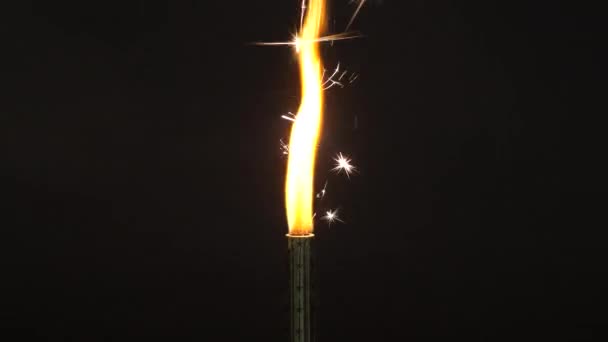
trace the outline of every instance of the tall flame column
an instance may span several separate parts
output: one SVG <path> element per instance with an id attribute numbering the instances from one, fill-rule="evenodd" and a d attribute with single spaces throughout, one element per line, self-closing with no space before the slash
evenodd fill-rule
<path id="1" fill-rule="evenodd" d="M 307 0 L 306 15 L 301 29 L 294 42 L 298 55 L 301 83 L 301 102 L 291 132 L 289 143 L 289 157 L 286 176 L 285 197 L 288 224 L 289 226 L 288 243 L 290 266 L 291 342 L 312 342 L 311 313 L 311 243 L 313 235 L 313 192 L 315 160 L 318 140 L 322 124 L 323 97 L 322 74 L 323 69 L 319 48 L 319 39 L 323 33 L 325 21 L 326 0 Z"/>

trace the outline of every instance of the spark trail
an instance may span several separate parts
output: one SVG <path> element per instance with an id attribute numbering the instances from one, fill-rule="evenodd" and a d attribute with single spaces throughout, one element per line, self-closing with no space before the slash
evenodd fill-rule
<path id="1" fill-rule="evenodd" d="M 359 2 L 356 8 L 354 13 L 351 18 L 347 26 L 346 27 L 345 31 L 348 31 L 350 27 L 353 23 L 360 11 L 363 6 L 366 2 L 368 0 L 358 0 Z"/>

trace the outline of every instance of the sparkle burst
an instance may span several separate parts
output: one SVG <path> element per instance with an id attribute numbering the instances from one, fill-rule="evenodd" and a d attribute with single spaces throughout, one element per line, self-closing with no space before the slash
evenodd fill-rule
<path id="1" fill-rule="evenodd" d="M 336 162 L 336 166 L 332 169 L 332 171 L 336 171 L 338 173 L 344 172 L 349 179 L 352 173 L 357 171 L 356 167 L 355 166 L 351 164 L 351 159 L 345 156 L 340 152 L 333 160 Z"/>
<path id="2" fill-rule="evenodd" d="M 339 218 L 338 213 L 338 209 L 333 210 L 329 209 L 331 210 L 326 211 L 325 215 L 321 217 L 322 220 L 327 221 L 328 225 L 331 226 L 331 223 L 338 222 L 344 223 L 344 221 Z"/>

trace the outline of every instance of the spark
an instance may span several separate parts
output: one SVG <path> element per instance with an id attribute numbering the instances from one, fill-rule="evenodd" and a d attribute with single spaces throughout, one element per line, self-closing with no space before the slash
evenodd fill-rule
<path id="1" fill-rule="evenodd" d="M 321 219 L 327 221 L 329 226 L 331 226 L 331 222 L 332 223 L 337 221 L 338 222 L 344 223 L 344 221 L 339 218 L 338 213 L 338 209 L 333 210 L 329 209 L 331 210 L 326 211 L 325 215 L 321 217 Z"/>
<path id="2" fill-rule="evenodd" d="M 326 190 L 328 182 L 326 181 L 323 188 L 322 188 L 320 192 L 316 194 L 316 198 L 321 199 L 323 199 L 326 193 Z"/>
<path id="3" fill-rule="evenodd" d="M 335 75 L 339 72 L 340 68 L 340 64 L 338 63 L 336 68 L 332 74 L 332 75 L 328 77 L 328 79 L 321 85 L 324 85 L 331 81 Z"/>
<path id="4" fill-rule="evenodd" d="M 367 0 L 357 0 L 355 1 L 359 1 L 359 2 L 355 11 L 346 27 L 345 31 L 349 31 L 348 30 L 352 24 L 359 13 L 361 9 Z M 350 2 L 354 2 L 355 0 L 354 0 Z"/>
<path id="5" fill-rule="evenodd" d="M 285 115 L 283 115 L 280 117 L 286 120 L 294 122 L 296 121 L 296 116 L 291 112 L 289 112 Z"/>
<path id="6" fill-rule="evenodd" d="M 286 144 L 281 138 L 280 140 L 280 148 L 281 150 L 283 155 L 288 155 L 289 153 L 289 148 L 288 144 Z"/>
<path id="7" fill-rule="evenodd" d="M 330 85 L 327 86 L 323 88 L 323 90 L 327 90 L 331 88 L 335 85 L 337 85 L 341 87 L 343 87 L 343 84 L 339 82 L 334 81 L 332 80 Z"/>
<path id="8" fill-rule="evenodd" d="M 306 0 L 302 0 L 301 9 L 300 26 L 300 31 L 304 30 L 303 29 L 304 18 L 306 10 Z"/>
<path id="9" fill-rule="evenodd" d="M 352 74 L 349 78 L 349 83 L 351 83 L 351 84 L 357 79 L 359 75 L 357 74 Z"/>
<path id="10" fill-rule="evenodd" d="M 297 52 L 300 50 L 300 46 L 303 44 L 319 43 L 328 42 L 333 43 L 334 41 L 343 40 L 353 39 L 363 37 L 356 32 L 344 32 L 342 33 L 334 34 L 320 37 L 313 39 L 304 39 L 300 37 L 296 34 L 291 41 L 279 42 L 261 42 L 253 43 L 254 45 L 265 46 L 293 46 Z"/>
<path id="11" fill-rule="evenodd" d="M 343 83 L 334 80 L 334 78 L 338 73 L 340 70 L 340 64 L 338 63 L 336 68 L 332 74 L 332 75 L 328 77 L 326 81 L 324 81 L 322 85 L 324 91 L 336 85 L 340 85 L 338 86 L 343 87 Z M 347 71 L 345 70 L 340 77 L 341 78 Z M 325 69 L 323 75 L 324 76 L 325 74 Z"/>
<path id="12" fill-rule="evenodd" d="M 332 170 L 332 171 L 336 171 L 338 173 L 344 172 L 348 178 L 350 178 L 350 174 L 357 171 L 356 167 L 351 164 L 351 159 L 345 156 L 340 152 L 334 159 L 335 163 L 336 161 L 336 165 Z"/>

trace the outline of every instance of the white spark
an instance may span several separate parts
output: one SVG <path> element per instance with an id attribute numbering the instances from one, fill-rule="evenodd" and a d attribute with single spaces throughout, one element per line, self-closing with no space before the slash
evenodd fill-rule
<path id="1" fill-rule="evenodd" d="M 332 81 L 334 76 L 339 72 L 340 68 L 340 64 L 338 63 L 336 68 L 332 74 L 327 79 L 322 85 L 323 86 L 324 86 L 328 83 Z"/>
<path id="2" fill-rule="evenodd" d="M 331 210 L 326 211 L 325 215 L 321 217 L 321 219 L 327 221 L 329 226 L 331 226 L 331 222 L 332 223 L 337 221 L 338 222 L 344 223 L 344 221 L 339 218 L 338 213 L 338 209 L 333 210 L 329 209 Z"/>
<path id="3" fill-rule="evenodd" d="M 296 120 L 296 116 L 292 112 L 288 112 L 286 115 L 282 115 L 281 118 L 282 118 L 289 121 L 295 122 Z"/>
<path id="4" fill-rule="evenodd" d="M 303 25 L 304 17 L 306 10 L 306 0 L 302 0 L 301 9 L 300 27 L 300 31 L 304 30 L 303 29 Z"/>
<path id="5" fill-rule="evenodd" d="M 323 90 L 327 90 L 331 88 L 335 85 L 340 85 L 338 86 L 343 87 L 343 84 L 339 82 L 333 81 L 332 80 L 330 85 L 325 87 L 324 89 L 323 87 Z"/>
<path id="6" fill-rule="evenodd" d="M 289 153 L 289 147 L 281 138 L 280 140 L 280 148 L 282 152 L 283 155 L 288 155 Z"/>
<path id="7" fill-rule="evenodd" d="M 275 42 L 258 42 L 252 43 L 253 45 L 264 46 L 293 46 L 298 53 L 299 47 L 303 44 L 320 43 L 324 43 L 328 42 L 333 43 L 334 41 L 343 40 L 353 39 L 363 37 L 356 32 L 345 32 L 343 33 L 333 34 L 326 36 L 321 37 L 314 39 L 304 39 L 300 38 L 297 34 L 293 35 L 293 39 L 291 41 Z"/>
<path id="8" fill-rule="evenodd" d="M 325 90 L 329 89 L 335 85 L 340 85 L 338 86 L 343 87 L 343 83 L 334 80 L 334 78 L 338 73 L 340 70 L 340 64 L 338 63 L 336 68 L 334 71 L 322 84 L 323 90 Z M 340 80 L 343 76 L 347 71 L 344 71 L 340 77 Z M 323 75 L 324 76 L 325 74 L 325 69 Z"/>
<path id="9" fill-rule="evenodd" d="M 326 193 L 326 190 L 328 182 L 326 181 L 323 188 L 322 188 L 320 192 L 316 194 L 316 198 L 321 199 L 323 199 Z"/>
<path id="10" fill-rule="evenodd" d="M 358 14 L 361 9 L 367 0 L 356 0 L 357 1 L 359 2 L 357 7 L 348 24 L 346 27 L 345 31 L 349 31 L 348 30 L 354 21 Z M 352 0 L 351 3 L 355 1 L 355 0 Z"/>
<path id="11" fill-rule="evenodd" d="M 339 153 L 338 153 L 337 157 L 333 159 L 336 163 L 336 165 L 332 170 L 332 171 L 336 171 L 337 173 L 344 172 L 349 179 L 350 174 L 357 171 L 356 167 L 351 164 L 351 159 L 347 157 L 345 157 L 341 152 Z"/>

